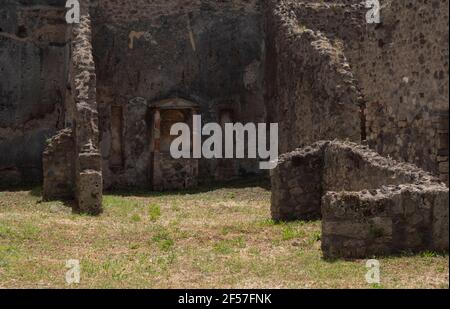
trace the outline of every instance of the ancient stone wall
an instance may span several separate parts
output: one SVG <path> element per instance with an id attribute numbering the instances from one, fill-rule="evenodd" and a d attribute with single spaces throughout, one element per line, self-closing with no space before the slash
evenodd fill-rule
<path id="1" fill-rule="evenodd" d="M 364 190 L 360 192 L 328 192 L 324 197 L 322 203 L 322 249 L 325 256 L 330 258 L 341 257 L 357 258 L 378 255 L 397 254 L 407 252 L 418 252 L 427 250 L 448 251 L 449 245 L 448 212 L 449 192 L 447 186 L 438 184 L 426 185 L 404 184 L 397 186 L 389 186 L 374 190 Z"/>
<path id="2" fill-rule="evenodd" d="M 404 163 L 399 163 L 380 156 L 374 152 L 368 151 L 366 146 L 355 147 L 354 143 L 347 145 L 339 143 L 335 143 L 328 146 L 324 152 L 324 166 L 322 179 L 325 190 L 330 191 L 340 191 L 344 190 L 351 191 L 358 191 L 366 189 L 375 189 L 382 186 L 397 185 L 405 183 L 413 183 L 427 181 L 431 181 L 431 177 L 425 172 L 410 164 Z"/>
<path id="3" fill-rule="evenodd" d="M 439 176 L 448 183 L 448 20 L 449 1 L 397 1 L 387 0 L 381 1 L 381 24 L 368 24 L 366 20 L 367 9 L 362 1 L 301 1 L 283 0 L 274 2 L 268 11 L 269 28 L 267 32 L 269 38 L 274 38 L 268 45 L 268 70 L 268 108 L 278 110 L 291 100 L 280 114 L 284 135 L 294 135 L 294 143 L 287 142 L 295 147 L 306 142 L 296 142 L 295 137 L 310 142 L 308 128 L 320 126 L 320 119 L 313 121 L 304 106 L 310 106 L 312 102 L 323 102 L 319 95 L 311 95 L 315 91 L 294 81 L 303 81 L 302 73 L 309 68 L 294 69 L 301 64 L 302 56 L 305 63 L 315 63 L 317 57 L 309 52 L 302 51 L 300 56 L 294 55 L 301 47 L 288 43 L 283 45 L 280 41 L 292 42 L 299 39 L 301 33 L 310 33 L 328 43 L 317 44 L 321 50 L 327 44 L 335 50 L 331 54 L 340 54 L 345 61 L 345 71 L 355 79 L 351 85 L 357 89 L 361 110 L 361 138 L 366 139 L 371 147 L 383 155 L 388 155 L 400 160 L 413 163 Z M 325 123 L 332 123 L 334 137 L 345 137 L 342 131 L 346 124 L 327 121 L 329 117 L 321 111 Z M 315 88 L 321 83 L 322 78 L 328 83 L 337 78 L 324 71 L 318 76 L 308 72 L 314 79 Z M 287 110 L 301 109 L 305 117 L 283 116 Z M 278 32 L 276 25 L 270 20 L 279 21 L 286 29 Z M 285 47 L 277 49 L 277 45 Z"/>
<path id="4" fill-rule="evenodd" d="M 361 108 L 363 101 L 356 82 L 352 74 L 341 44 L 337 44 L 320 32 L 311 30 L 299 22 L 292 8 L 293 3 L 286 1 L 269 1 L 266 22 L 267 49 L 266 74 L 266 83 L 267 87 L 266 100 L 267 113 L 271 122 L 280 122 L 280 152 L 286 152 L 321 139 L 332 138 L 347 138 L 354 141 L 360 141 L 362 137 L 361 126 Z"/>
<path id="5" fill-rule="evenodd" d="M 49 139 L 43 154 L 43 171 L 44 175 L 43 180 L 43 200 L 66 199 L 73 199 L 75 195 L 75 146 L 73 133 L 72 129 L 68 128 L 58 132 L 56 135 Z"/>
<path id="6" fill-rule="evenodd" d="M 322 218 L 322 249 L 326 257 L 366 257 L 372 255 L 398 253 L 403 251 L 438 250 L 448 250 L 448 231 L 449 225 L 448 188 L 435 177 L 411 164 L 401 163 L 382 157 L 364 146 L 353 143 L 335 141 L 329 142 L 323 141 L 281 156 L 278 167 L 272 172 L 272 217 L 276 220 L 306 220 Z"/>
<path id="7" fill-rule="evenodd" d="M 64 105 L 66 73 L 66 60 L 68 56 L 68 46 L 66 42 L 66 23 L 64 19 L 64 9 L 62 1 L 50 0 L 22 1 L 11 0 L 2 0 L 0 7 L 0 186 L 11 186 L 27 183 L 38 183 L 42 181 L 42 154 L 47 141 L 57 130 L 62 128 L 64 124 Z"/>
<path id="8" fill-rule="evenodd" d="M 319 219 L 321 216 L 320 210 L 323 191 L 322 176 L 323 172 L 324 143 L 318 143 L 308 147 L 284 154 L 279 157 L 277 168 L 271 171 L 271 187 L 272 191 L 271 204 L 271 213 L 274 220 L 288 221 L 301 219 L 306 220 Z"/>
<path id="9" fill-rule="evenodd" d="M 203 122 L 221 122 L 221 113 L 232 112 L 234 122 L 265 122 L 263 77 L 264 73 L 264 39 L 262 23 L 261 1 L 252 0 L 204 1 L 169 1 L 165 0 L 128 2 L 109 0 L 98 0 L 93 3 L 94 49 L 98 80 L 97 86 L 100 122 L 101 144 L 106 187 L 115 186 L 149 186 L 149 132 L 152 126 L 152 119 L 148 119 L 147 106 L 143 102 L 139 107 L 136 98 L 144 98 L 147 104 L 169 98 L 180 97 L 199 104 Z M 111 119 L 111 107 L 122 110 L 122 147 L 123 164 L 121 168 L 110 160 L 114 154 L 113 141 L 114 125 Z M 204 180 L 214 177 L 218 162 L 211 160 L 200 160 L 199 172 Z M 241 171 L 255 172 L 257 164 L 251 165 L 237 160 L 233 166 L 234 176 Z"/>
<path id="10" fill-rule="evenodd" d="M 47 146 L 44 158 L 44 198 L 56 198 L 63 197 L 75 199 L 74 211 L 96 215 L 102 212 L 102 196 L 103 186 L 101 157 L 99 147 L 98 115 L 97 104 L 96 79 L 95 65 L 92 50 L 91 16 L 86 2 L 82 2 L 82 8 L 80 23 L 76 23 L 70 27 L 69 38 L 71 45 L 67 76 L 68 90 L 66 100 L 66 123 L 69 127 L 56 135 Z M 70 163 L 62 161 L 63 157 L 71 161 Z M 65 152 L 65 157 L 61 154 Z"/>
<path id="11" fill-rule="evenodd" d="M 359 44 L 346 48 L 346 53 L 367 102 L 366 115 L 367 138 L 370 146 L 383 155 L 388 155 L 403 161 L 414 163 L 429 171 L 440 175 L 441 179 L 448 182 L 448 140 L 449 82 L 448 69 L 449 1 L 405 1 L 382 0 L 381 25 L 366 25 Z"/>
<path id="12" fill-rule="evenodd" d="M 168 153 L 163 153 L 160 158 L 161 160 L 161 171 L 164 176 L 162 179 L 161 190 L 181 190 L 190 189 L 194 188 L 198 186 L 198 178 L 193 176 L 198 176 L 198 160 L 188 159 L 173 159 Z"/>

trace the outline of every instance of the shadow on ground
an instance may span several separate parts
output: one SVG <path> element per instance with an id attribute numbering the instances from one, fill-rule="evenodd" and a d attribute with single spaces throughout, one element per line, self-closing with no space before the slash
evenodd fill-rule
<path id="1" fill-rule="evenodd" d="M 104 194 L 112 194 L 126 197 L 127 196 L 152 197 L 165 196 L 177 196 L 190 195 L 215 191 L 221 189 L 239 189 L 257 187 L 262 188 L 266 190 L 270 190 L 270 180 L 266 177 L 261 177 L 253 176 L 240 179 L 225 181 L 205 183 L 201 184 L 195 189 L 172 191 L 165 191 L 159 192 L 144 188 L 129 187 L 115 188 L 105 191 Z M 42 197 L 42 186 L 38 184 L 29 184 L 20 186 L 0 187 L 0 191 L 11 192 L 29 191 L 29 194 L 35 197 Z M 71 202 L 67 202 L 70 206 Z"/>
<path id="2" fill-rule="evenodd" d="M 221 189 L 239 189 L 256 187 L 262 188 L 266 190 L 270 190 L 270 180 L 265 177 L 248 177 L 241 179 L 227 181 L 204 183 L 200 185 L 195 189 L 172 191 L 164 191 L 160 192 L 154 191 L 144 188 L 137 188 L 133 187 L 112 189 L 105 192 L 107 194 L 112 194 L 126 197 L 127 196 L 149 197 L 168 196 L 178 196 L 191 195 L 210 192 Z"/>

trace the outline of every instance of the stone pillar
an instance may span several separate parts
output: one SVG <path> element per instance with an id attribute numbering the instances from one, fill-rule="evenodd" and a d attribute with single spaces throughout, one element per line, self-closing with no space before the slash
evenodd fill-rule
<path id="1" fill-rule="evenodd" d="M 79 24 L 75 24 L 73 28 L 72 51 L 70 76 L 70 80 L 74 94 L 75 158 L 75 177 L 76 189 L 75 196 L 76 202 L 75 211 L 92 215 L 99 215 L 102 211 L 102 191 L 103 187 L 102 168 L 102 160 L 99 148 L 98 113 L 96 97 L 96 79 L 95 64 L 93 58 L 91 41 L 92 37 L 91 30 L 91 20 L 87 9 L 85 9 Z"/>
<path id="2" fill-rule="evenodd" d="M 153 113 L 153 142 L 152 165 L 152 182 L 153 190 L 158 191 L 162 190 L 162 182 L 161 159 L 161 153 L 160 149 L 161 135 L 161 114 L 159 109 L 155 109 Z"/>

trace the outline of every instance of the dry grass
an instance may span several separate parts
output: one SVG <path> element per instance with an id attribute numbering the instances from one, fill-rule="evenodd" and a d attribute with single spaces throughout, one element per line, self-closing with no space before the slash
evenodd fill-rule
<path id="1" fill-rule="evenodd" d="M 429 252 L 425 254 L 385 258 L 381 258 L 381 286 L 371 286 L 365 282 L 365 260 L 327 262 L 322 259 L 320 248 L 320 222 L 275 224 L 269 219 L 270 191 L 253 183 L 232 188 L 219 188 L 180 194 L 160 194 L 140 192 L 104 196 L 105 212 L 101 217 L 76 216 L 60 202 L 42 203 L 36 191 L 0 192 L 0 288 L 24 288 L 65 287 L 66 260 L 78 258 L 81 262 L 81 283 L 69 287 L 92 288 L 372 288 L 448 288 L 448 257 Z"/>

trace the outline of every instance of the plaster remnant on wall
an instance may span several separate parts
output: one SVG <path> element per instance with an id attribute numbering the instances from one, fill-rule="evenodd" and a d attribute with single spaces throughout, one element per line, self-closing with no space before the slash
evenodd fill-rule
<path id="1" fill-rule="evenodd" d="M 131 31 L 129 34 L 129 41 L 128 48 L 130 49 L 134 49 L 134 46 L 135 40 L 142 38 L 143 38 L 147 41 L 152 43 L 152 44 L 156 45 L 157 43 L 153 38 L 150 32 L 146 31 Z"/>
<path id="2" fill-rule="evenodd" d="M 191 46 L 194 52 L 196 52 L 196 44 L 194 34 L 191 25 L 190 19 L 187 20 L 187 25 Z"/>

